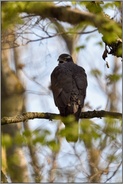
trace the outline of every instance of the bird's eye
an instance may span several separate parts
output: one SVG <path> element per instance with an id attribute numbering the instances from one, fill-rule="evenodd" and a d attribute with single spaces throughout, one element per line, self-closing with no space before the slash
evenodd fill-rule
<path id="1" fill-rule="evenodd" d="M 64 63 L 64 61 L 60 61 L 60 63 Z"/>

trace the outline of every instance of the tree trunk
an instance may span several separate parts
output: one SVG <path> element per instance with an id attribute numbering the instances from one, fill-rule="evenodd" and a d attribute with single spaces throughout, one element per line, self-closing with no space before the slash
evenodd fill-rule
<path id="1" fill-rule="evenodd" d="M 22 149 L 22 146 L 15 145 L 13 141 L 17 133 L 20 131 L 21 127 L 21 123 L 18 124 L 6 125 L 2 127 L 2 140 L 5 136 L 9 136 L 12 142 L 11 146 L 7 147 L 6 148 L 3 144 L 3 149 L 5 150 L 2 155 L 2 168 L 6 173 L 4 174 L 9 174 L 10 178 L 12 182 L 28 182 L 29 180 L 27 166 L 26 160 Z M 9 51 L 6 50 L 2 52 L 2 117 L 5 116 L 14 116 L 22 113 L 23 105 L 24 102 L 23 97 L 24 88 L 21 83 L 20 81 L 15 74 L 10 68 L 8 63 L 8 59 Z M 6 158 L 6 167 L 4 163 Z M 5 158 L 3 161 L 3 157 Z"/>

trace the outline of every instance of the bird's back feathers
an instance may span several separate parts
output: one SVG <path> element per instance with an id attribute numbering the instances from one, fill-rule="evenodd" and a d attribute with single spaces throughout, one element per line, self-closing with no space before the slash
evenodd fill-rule
<path id="1" fill-rule="evenodd" d="M 81 67 L 77 65 L 72 62 L 65 62 L 67 63 L 60 64 L 54 69 L 51 75 L 51 89 L 53 93 L 55 103 L 59 110 L 61 115 L 64 116 L 66 116 L 73 113 L 78 121 L 81 111 L 81 110 L 84 104 L 84 100 L 86 95 L 87 81 L 87 77 L 84 69 Z"/>

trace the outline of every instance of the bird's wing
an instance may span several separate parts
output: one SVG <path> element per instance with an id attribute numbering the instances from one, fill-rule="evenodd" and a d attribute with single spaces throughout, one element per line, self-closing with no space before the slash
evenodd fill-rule
<path id="1" fill-rule="evenodd" d="M 87 77 L 84 69 L 83 68 L 76 65 L 74 65 L 74 67 L 73 78 L 76 84 L 76 92 L 75 92 L 77 96 L 78 102 L 78 103 L 82 108 L 84 104 L 84 100 L 86 95 L 87 81 Z"/>
<path id="2" fill-rule="evenodd" d="M 85 92 L 86 94 L 87 82 L 87 76 L 84 69 L 83 68 L 76 65 L 77 67 L 75 70 L 73 78 L 74 76 L 74 78 L 78 89 L 82 91 L 80 92 L 84 94 Z"/>
<path id="3" fill-rule="evenodd" d="M 55 102 L 56 106 L 61 107 L 63 107 L 69 103 L 71 93 L 72 89 L 72 73 L 69 69 L 69 68 L 66 67 L 62 64 L 61 66 L 57 66 L 53 71 L 51 75 L 51 88 L 53 92 Z"/>

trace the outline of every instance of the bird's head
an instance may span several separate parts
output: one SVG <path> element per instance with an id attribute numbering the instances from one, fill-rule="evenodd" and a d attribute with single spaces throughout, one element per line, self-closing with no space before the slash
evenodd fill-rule
<path id="1" fill-rule="evenodd" d="M 67 54 L 61 54 L 58 59 L 60 65 L 62 63 L 73 62 L 73 60 L 71 56 Z"/>

